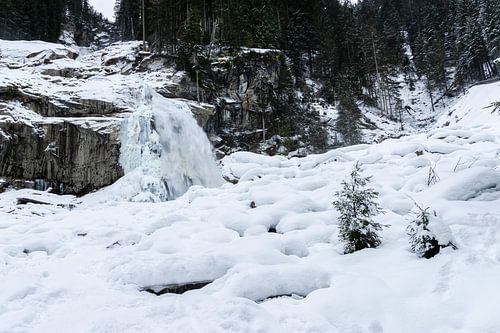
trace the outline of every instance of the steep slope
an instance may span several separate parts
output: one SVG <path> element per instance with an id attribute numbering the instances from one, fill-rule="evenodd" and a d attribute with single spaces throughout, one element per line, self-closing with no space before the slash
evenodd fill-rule
<path id="1" fill-rule="evenodd" d="M 500 101 L 500 81 L 485 84 L 481 84 L 474 86 L 467 91 L 454 106 L 450 108 L 449 112 L 443 114 L 438 120 L 436 124 L 437 127 L 448 126 L 476 127 L 479 126 L 500 126 L 500 114 L 493 109 L 492 103 Z"/>

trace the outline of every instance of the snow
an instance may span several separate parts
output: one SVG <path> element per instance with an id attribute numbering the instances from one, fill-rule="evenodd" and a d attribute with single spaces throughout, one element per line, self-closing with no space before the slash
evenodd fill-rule
<path id="1" fill-rule="evenodd" d="M 484 108 L 499 97 L 497 83 L 474 87 L 427 133 L 386 140 L 377 144 L 352 146 L 302 158 L 268 157 L 241 151 L 226 157 L 221 161 L 222 175 L 234 183 L 211 183 L 215 168 L 205 135 L 191 119 L 185 103 L 164 99 L 143 86 L 160 87 L 165 83 L 136 74 L 122 75 L 120 65 L 108 65 L 111 75 L 97 74 L 82 85 L 71 86 L 71 79 L 61 78 L 68 86 L 43 80 L 37 68 L 26 67 L 12 71 L 2 62 L 1 82 L 27 82 L 32 75 L 37 78 L 29 89 L 42 91 L 62 99 L 75 95 L 97 94 L 131 109 L 128 117 L 114 119 L 128 123 L 122 134 L 122 162 L 128 174 L 112 186 L 80 198 L 32 190 L 6 191 L 0 197 L 0 332 L 248 332 L 471 333 L 500 331 L 498 312 L 500 269 L 500 116 Z M 338 212 L 333 208 L 334 194 L 359 160 L 363 175 L 372 176 L 372 187 L 380 193 L 379 202 L 387 213 L 374 219 L 384 225 L 381 247 L 344 255 L 338 239 Z M 440 222 L 433 231 L 443 240 L 452 240 L 458 249 L 447 248 L 429 261 L 410 253 L 406 230 L 415 202 L 436 212 Z M 159 202 L 165 186 L 187 170 L 201 181 L 188 189 L 181 184 L 175 200 Z M 183 294 L 152 295 L 145 288 L 203 282 L 209 285 Z M 31 122 L 40 120 L 20 105 L 10 105 L 5 116 Z M 84 72 L 103 59 L 93 53 L 80 58 Z M 19 197 L 40 201 L 47 204 L 17 204 Z M 118 60 L 133 44 L 116 46 L 124 49 L 111 57 Z M 173 142 L 181 143 L 172 150 L 160 154 Z M 437 176 L 434 182 L 428 182 L 431 168 Z M 149 128 L 152 117 L 159 123 L 155 129 Z M 109 49 L 100 55 L 114 53 Z"/>
<path id="2" fill-rule="evenodd" d="M 53 52 L 62 57 L 67 56 L 69 52 L 77 54 L 78 52 L 74 49 L 58 44 L 40 41 L 14 41 L 0 40 L 0 57 L 15 62 L 25 62 L 29 61 L 33 62 L 33 58 L 39 58 L 48 53 Z M 31 55 L 30 59 L 27 57 Z"/>
<path id="3" fill-rule="evenodd" d="M 500 114 L 497 112 L 493 112 L 491 104 L 500 100 L 500 81 L 488 84 L 475 86 L 468 90 L 462 98 L 453 106 L 449 112 L 444 114 L 437 122 L 436 126 L 453 126 L 457 125 L 465 127 L 477 127 L 490 126 L 494 124 L 500 125 Z"/>
<path id="4" fill-rule="evenodd" d="M 0 279 L 3 287 L 0 291 L 0 331 L 20 331 L 41 332 L 71 329 L 77 332 L 165 331 L 216 332 L 486 332 L 500 330 L 495 303 L 500 296 L 497 284 L 500 274 L 500 176 L 498 172 L 500 136 L 496 128 L 490 128 L 485 137 L 482 128 L 437 129 L 430 135 L 422 134 L 300 158 L 267 157 L 243 152 L 226 157 L 223 162 L 224 172 L 240 180 L 238 184 L 226 184 L 217 188 L 193 187 L 177 200 L 160 203 L 135 203 L 114 195 L 118 190 L 128 191 L 120 182 L 103 190 L 79 199 L 69 196 L 61 197 L 31 190 L 5 192 L 0 195 Z M 373 187 L 380 192 L 380 203 L 388 212 L 375 220 L 391 226 L 382 231 L 382 247 L 343 256 L 338 239 L 337 212 L 332 208 L 333 195 L 358 159 L 365 175 L 373 175 Z M 435 232 L 443 239 L 453 239 L 459 250 L 445 249 L 432 260 L 421 259 L 409 252 L 406 231 L 413 200 L 436 211 L 443 225 Z M 149 286 L 215 281 L 203 288 L 178 295 L 155 296 L 141 290 Z M 37 197 L 54 205 L 16 205 L 16 197 Z M 453 144 L 461 149 L 427 149 L 440 145 L 447 146 L 446 137 L 462 138 Z M 434 166 L 441 181 L 427 186 L 429 166 Z M 467 161 L 473 156 L 476 162 L 456 166 L 458 160 Z M 273 226 L 277 233 L 267 232 Z"/>
<path id="5" fill-rule="evenodd" d="M 156 90 L 166 90 L 175 85 L 180 78 L 178 73 L 172 68 L 165 67 L 152 73 L 144 72 L 130 72 L 131 63 L 135 61 L 140 49 L 141 43 L 136 41 L 116 43 L 104 49 L 92 52 L 88 49 L 82 48 L 78 50 L 58 44 L 35 41 L 12 41 L 0 40 L 0 87 L 14 86 L 19 87 L 27 94 L 46 96 L 50 102 L 55 103 L 67 102 L 72 103 L 81 103 L 87 100 L 96 100 L 110 103 L 115 107 L 123 111 L 132 111 L 136 105 L 136 97 L 140 92 L 142 86 L 146 84 Z"/>

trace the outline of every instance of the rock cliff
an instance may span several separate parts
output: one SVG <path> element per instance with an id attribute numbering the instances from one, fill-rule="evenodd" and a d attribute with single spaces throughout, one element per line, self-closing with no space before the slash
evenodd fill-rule
<path id="1" fill-rule="evenodd" d="M 42 188 L 49 186 L 59 193 L 83 194 L 110 184 L 123 175 L 123 170 L 119 162 L 121 124 L 137 107 L 137 93 L 145 83 L 165 97 L 179 99 L 187 103 L 199 125 L 205 129 L 221 154 L 242 149 L 262 152 L 260 144 L 275 134 L 294 134 L 293 127 L 295 107 L 291 79 L 285 57 L 281 51 L 245 49 L 230 53 L 221 51 L 208 57 L 201 54 L 194 57 L 194 66 L 186 71 L 176 70 L 175 58 L 162 55 L 152 55 L 141 51 L 139 42 L 118 43 L 97 51 L 86 49 L 77 50 L 66 46 L 41 42 L 18 42 L 0 41 L 0 177 L 11 182 L 19 179 L 31 186 L 34 181 Z"/>

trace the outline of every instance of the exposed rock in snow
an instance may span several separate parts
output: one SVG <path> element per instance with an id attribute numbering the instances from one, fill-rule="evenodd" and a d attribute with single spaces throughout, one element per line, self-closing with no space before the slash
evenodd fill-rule
<path id="1" fill-rule="evenodd" d="M 31 181 L 41 179 L 56 191 L 67 193 L 82 194 L 113 183 L 125 174 L 120 163 L 120 131 L 123 123 L 128 124 L 127 120 L 141 104 L 137 97 L 145 84 L 159 90 L 163 87 L 176 85 L 177 78 L 172 68 L 163 66 L 153 73 L 137 72 L 127 75 L 122 74 L 142 61 L 138 42 L 118 43 L 108 48 L 93 52 L 83 49 L 79 53 L 70 47 L 42 42 L 20 42 L 0 41 L 0 176 L 14 179 L 18 178 Z M 173 102 L 164 100 L 154 107 L 169 113 L 168 106 L 174 114 L 179 107 L 189 114 L 190 108 L 201 126 L 205 126 L 214 111 L 213 107 L 193 102 Z M 170 198 L 184 192 L 188 188 L 175 186 L 176 190 L 169 188 L 163 193 L 172 192 L 161 199 Z M 197 148 L 204 149 L 200 157 L 207 156 L 207 147 L 198 145 L 184 150 L 192 152 Z M 190 184 L 205 184 L 195 175 L 188 175 Z M 160 176 L 155 182 L 160 186 L 164 186 Z M 149 119 L 153 123 L 162 119 L 157 117 Z M 157 123 L 157 130 L 166 124 Z M 200 129 L 195 135 L 204 135 Z M 166 145 L 171 137 L 161 143 Z M 161 166 L 167 169 L 179 168 L 171 167 Z"/>

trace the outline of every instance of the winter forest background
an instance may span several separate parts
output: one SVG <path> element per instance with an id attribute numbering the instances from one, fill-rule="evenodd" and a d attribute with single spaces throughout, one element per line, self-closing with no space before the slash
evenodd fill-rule
<path id="1" fill-rule="evenodd" d="M 500 0 L 113 0 L 115 20 L 109 20 L 91 6 L 91 0 L 0 0 L 0 332 L 78 332 L 308 333 L 499 333 L 498 311 L 500 267 Z"/>
<path id="2" fill-rule="evenodd" d="M 322 96 L 329 102 L 337 101 L 345 95 L 362 99 L 379 107 L 391 117 L 396 117 L 403 107 L 399 98 L 396 76 L 402 74 L 410 85 L 422 77 L 434 101 L 445 95 L 460 91 L 472 83 L 497 76 L 497 69 L 492 61 L 500 56 L 500 3 L 494 0 L 363 0 L 356 4 L 335 0 L 287 1 L 265 0 L 145 0 L 146 38 L 152 50 L 176 58 L 180 67 L 189 70 L 193 69 L 193 53 L 197 55 L 197 65 L 208 65 L 204 61 L 223 48 L 229 50 L 241 47 L 283 49 L 291 63 L 294 87 L 307 92 L 306 77 L 323 81 Z M 91 8 L 86 0 L 23 1 L 17 0 L 3 0 L 0 15 L 0 39 L 37 39 L 56 42 L 65 28 L 74 27 L 76 44 L 90 46 L 96 33 L 110 23 Z M 121 0 L 116 2 L 116 38 L 127 40 L 142 39 L 141 0 Z M 210 78 L 204 78 L 204 89 L 210 90 Z M 408 46 L 412 49 L 413 57 L 409 59 Z"/>

